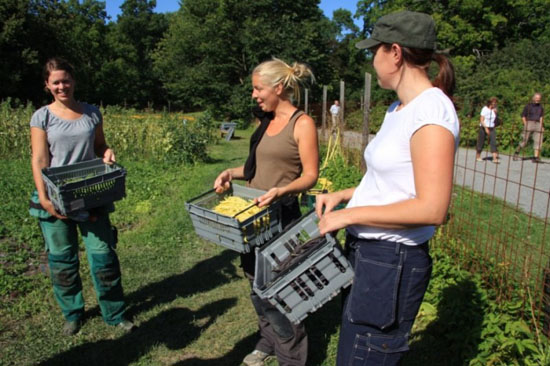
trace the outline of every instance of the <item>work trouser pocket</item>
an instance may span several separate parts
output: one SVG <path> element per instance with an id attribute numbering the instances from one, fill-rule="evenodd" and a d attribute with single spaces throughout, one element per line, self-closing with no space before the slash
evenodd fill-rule
<path id="1" fill-rule="evenodd" d="M 414 267 L 409 270 L 411 271 L 406 270 L 403 277 L 403 286 L 406 290 L 404 298 L 400 301 L 402 305 L 402 309 L 399 321 L 406 320 L 414 321 L 422 302 L 423 298 L 428 286 L 432 270 L 431 258 L 427 255 L 425 259 L 426 262 L 424 267 Z"/>
<path id="2" fill-rule="evenodd" d="M 408 351 L 408 338 L 403 336 L 372 334 L 363 335 L 357 334 L 355 338 L 349 365 L 352 366 L 375 365 L 382 366 L 392 366 L 398 364 L 404 352 Z"/>
<path id="3" fill-rule="evenodd" d="M 394 323 L 396 319 L 398 291 L 402 267 L 402 255 L 392 250 L 388 250 L 372 247 L 376 245 L 363 244 L 358 246 L 355 259 L 355 275 L 347 308 L 348 320 L 352 323 L 374 326 L 381 329 L 386 328 Z"/>

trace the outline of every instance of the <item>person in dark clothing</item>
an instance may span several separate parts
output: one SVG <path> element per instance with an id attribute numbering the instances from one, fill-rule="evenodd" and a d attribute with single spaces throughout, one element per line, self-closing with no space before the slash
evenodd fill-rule
<path id="1" fill-rule="evenodd" d="M 514 153 L 513 160 L 520 160 L 519 154 L 526 145 L 532 135 L 533 140 L 534 158 L 531 160 L 536 163 L 540 162 L 540 151 L 542 144 L 543 133 L 544 129 L 543 125 L 544 111 L 540 101 L 542 97 L 540 93 L 535 93 L 532 98 L 532 102 L 527 104 L 524 108 L 522 114 L 522 121 L 524 126 L 522 134 L 522 140 Z"/>

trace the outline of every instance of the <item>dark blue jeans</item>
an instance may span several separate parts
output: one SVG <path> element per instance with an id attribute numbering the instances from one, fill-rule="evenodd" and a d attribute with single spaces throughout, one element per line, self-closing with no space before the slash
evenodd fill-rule
<path id="1" fill-rule="evenodd" d="M 346 246 L 348 259 L 354 265 L 355 275 L 351 290 L 345 295 L 337 358 L 337 366 L 398 365 L 402 357 L 408 350 L 408 340 L 413 323 L 417 314 L 429 282 L 432 268 L 432 262 L 427 243 L 417 246 L 408 246 L 392 242 L 358 239 L 348 235 Z"/>

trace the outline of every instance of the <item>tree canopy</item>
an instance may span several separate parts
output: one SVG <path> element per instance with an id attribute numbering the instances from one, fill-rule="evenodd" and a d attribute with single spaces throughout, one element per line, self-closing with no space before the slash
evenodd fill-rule
<path id="1" fill-rule="evenodd" d="M 471 110 L 489 95 L 498 95 L 513 107 L 533 91 L 538 89 L 548 95 L 549 76 L 541 70 L 550 63 L 550 55 L 546 50 L 550 40 L 550 0 L 358 0 L 356 12 L 338 8 L 328 19 L 319 9 L 319 0 L 257 0 L 252 2 L 236 0 L 184 0 L 176 13 L 155 14 L 156 0 L 125 0 L 118 19 L 110 19 L 105 12 L 105 2 L 96 0 L 0 0 L 0 80 L 3 86 L 0 98 L 42 104 L 50 98 L 44 91 L 40 68 L 51 56 L 62 56 L 74 64 L 77 74 L 77 98 L 93 103 L 106 105 L 115 104 L 141 108 L 170 106 L 188 111 L 208 108 L 222 116 L 242 117 L 250 105 L 250 72 L 259 62 L 275 57 L 291 62 L 306 62 L 313 69 L 317 82 L 310 95 L 319 96 L 319 87 L 326 84 L 334 95 L 340 79 L 346 81 L 347 98 L 358 100 L 362 92 L 364 71 L 373 72 L 369 53 L 355 48 L 355 43 L 368 35 L 378 17 L 393 11 L 405 9 L 427 12 L 434 17 L 438 33 L 438 47 L 450 54 L 457 72 L 457 99 Z M 377 87 L 373 78 L 372 103 L 388 103 L 393 96 Z M 361 30 L 354 24 L 353 17 L 364 20 Z"/>

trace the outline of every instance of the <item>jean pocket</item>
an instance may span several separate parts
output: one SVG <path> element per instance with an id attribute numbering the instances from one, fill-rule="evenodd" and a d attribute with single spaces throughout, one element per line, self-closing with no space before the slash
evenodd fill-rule
<path id="1" fill-rule="evenodd" d="M 404 278 L 403 282 L 409 282 L 407 283 L 403 283 L 403 286 L 406 287 L 405 297 L 400 301 L 403 305 L 400 320 L 414 320 L 417 314 L 428 286 L 432 270 L 431 259 L 430 263 L 427 267 L 419 268 L 412 268 L 407 277 L 404 273 Z"/>
<path id="2" fill-rule="evenodd" d="M 398 291 L 401 269 L 402 268 L 399 262 L 399 256 L 395 256 L 396 263 L 387 263 L 373 260 L 362 257 L 358 251 L 355 266 L 355 275 L 348 304 L 347 315 L 350 322 L 356 324 L 370 325 L 383 329 L 393 324 L 396 318 Z"/>
<path id="3" fill-rule="evenodd" d="M 355 340 L 349 364 L 352 366 L 375 365 L 397 365 L 405 352 L 409 350 L 408 343 L 408 337 L 403 335 L 395 336 L 370 334 L 364 335 L 357 334 Z"/>

